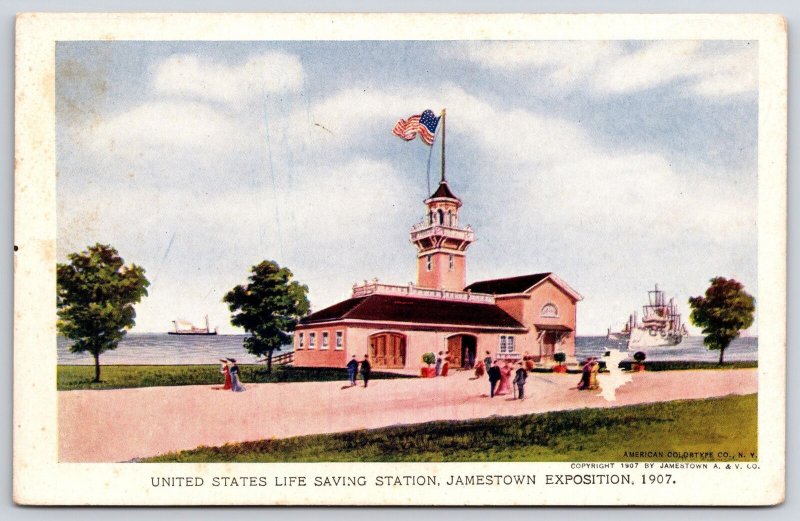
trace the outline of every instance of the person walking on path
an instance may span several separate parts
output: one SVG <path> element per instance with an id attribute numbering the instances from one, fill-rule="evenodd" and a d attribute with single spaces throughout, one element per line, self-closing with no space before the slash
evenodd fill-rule
<path id="1" fill-rule="evenodd" d="M 449 369 L 450 363 L 450 358 L 449 354 L 444 356 L 444 360 L 441 371 L 441 376 L 445 377 L 448 376 Z"/>
<path id="2" fill-rule="evenodd" d="M 346 366 L 351 387 L 356 385 L 356 381 L 358 370 L 359 364 L 354 354 L 351 359 Z"/>
<path id="3" fill-rule="evenodd" d="M 499 380 L 501 379 L 501 371 L 496 360 L 489 369 L 488 374 L 490 385 L 490 396 L 492 399 L 495 395 L 495 389 Z"/>
<path id="4" fill-rule="evenodd" d="M 226 359 L 231 363 L 229 369 L 231 380 L 231 391 L 236 392 L 243 392 L 246 390 L 245 386 L 241 384 L 239 377 L 239 368 L 237 364 L 235 359 L 230 358 Z"/>
<path id="5" fill-rule="evenodd" d="M 489 351 L 486 351 L 486 356 L 483 361 L 484 363 L 484 367 L 488 373 L 492 366 L 492 359 L 491 355 Z"/>
<path id="6" fill-rule="evenodd" d="M 218 359 L 221 363 L 220 373 L 224 375 L 224 383 L 223 387 L 214 387 L 214 389 L 221 390 L 231 390 L 231 377 L 228 366 L 228 361 L 225 359 Z"/>
<path id="7" fill-rule="evenodd" d="M 368 355 L 365 354 L 362 363 L 361 361 L 361 366 L 360 370 L 362 378 L 364 382 L 365 389 L 368 385 L 368 381 L 370 376 L 371 370 L 371 365 L 368 358 Z"/>
<path id="8" fill-rule="evenodd" d="M 527 372 L 525 366 L 525 362 L 519 362 L 519 368 L 517 369 L 513 383 L 518 389 L 518 399 L 523 400 L 524 398 L 524 387 L 526 382 L 527 376 Z"/>
<path id="9" fill-rule="evenodd" d="M 442 355 L 442 351 L 439 351 L 436 359 L 435 366 L 435 374 L 437 377 L 440 376 L 441 372 L 442 364 L 443 360 Z"/>

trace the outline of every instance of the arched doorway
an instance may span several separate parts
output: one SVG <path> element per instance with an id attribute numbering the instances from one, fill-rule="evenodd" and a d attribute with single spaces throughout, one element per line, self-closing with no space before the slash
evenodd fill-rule
<path id="1" fill-rule="evenodd" d="M 477 340 L 476 336 L 469 334 L 457 334 L 447 338 L 447 348 L 451 367 L 468 368 L 472 368 L 476 360 L 477 346 Z"/>
<path id="2" fill-rule="evenodd" d="M 373 368 L 401 368 L 405 367 L 406 352 L 406 338 L 403 334 L 386 332 L 388 333 L 379 333 L 369 337 L 369 350 Z"/>

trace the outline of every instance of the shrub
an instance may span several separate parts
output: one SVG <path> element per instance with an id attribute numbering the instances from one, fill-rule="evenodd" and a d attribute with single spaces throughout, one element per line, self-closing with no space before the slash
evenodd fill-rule
<path id="1" fill-rule="evenodd" d="M 638 352 L 634 353 L 633 358 L 636 362 L 640 363 L 644 361 L 646 359 L 646 355 L 645 353 L 641 351 L 636 351 Z"/>
<path id="2" fill-rule="evenodd" d="M 554 361 L 558 363 L 559 364 L 563 364 L 566 360 L 566 354 L 563 352 L 557 352 L 555 353 L 554 354 Z"/>
<path id="3" fill-rule="evenodd" d="M 430 366 L 431 365 L 436 362 L 436 357 L 434 353 L 430 352 L 423 354 L 422 359 L 423 362 Z"/>

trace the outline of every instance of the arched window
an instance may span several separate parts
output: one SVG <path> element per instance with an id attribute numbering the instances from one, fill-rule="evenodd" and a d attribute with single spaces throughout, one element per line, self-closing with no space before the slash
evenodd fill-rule
<path id="1" fill-rule="evenodd" d="M 450 226 L 454 226 L 453 219 L 453 215 L 451 211 L 448 211 L 447 214 L 447 225 Z"/>
<path id="2" fill-rule="evenodd" d="M 541 308 L 540 315 L 541 317 L 550 318 L 558 318 L 558 310 L 556 306 L 552 303 L 547 303 Z"/>
<path id="3" fill-rule="evenodd" d="M 438 215 L 438 223 L 441 225 L 445 224 L 444 223 L 444 212 L 440 209 L 437 211 Z"/>

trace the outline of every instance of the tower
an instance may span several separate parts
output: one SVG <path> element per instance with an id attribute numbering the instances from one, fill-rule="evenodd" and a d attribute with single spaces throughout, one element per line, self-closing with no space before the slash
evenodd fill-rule
<path id="1" fill-rule="evenodd" d="M 463 291 L 466 280 L 466 249 L 474 240 L 474 234 L 470 227 L 460 228 L 458 222 L 458 211 L 463 203 L 451 191 L 443 174 L 441 181 L 436 191 L 424 201 L 428 210 L 423 221 L 412 227 L 410 234 L 411 242 L 417 247 L 417 287 L 449 290 L 450 291 Z"/>

